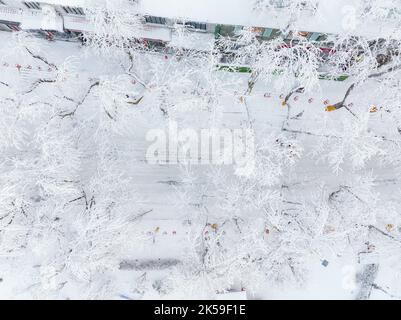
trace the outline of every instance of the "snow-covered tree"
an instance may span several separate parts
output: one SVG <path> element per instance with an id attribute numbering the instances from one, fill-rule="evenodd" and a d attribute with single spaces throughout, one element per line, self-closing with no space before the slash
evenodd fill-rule
<path id="1" fill-rule="evenodd" d="M 0 260 L 29 279 L 18 287 L 35 296 L 102 298 L 114 297 L 119 289 L 115 275 L 128 255 L 138 252 L 140 244 L 155 245 L 159 227 L 144 236 L 138 224 L 157 204 L 145 201 L 135 186 L 144 184 L 145 152 L 139 160 L 135 152 L 145 144 L 144 131 L 151 129 L 169 129 L 172 125 L 197 130 L 204 128 L 249 130 L 255 142 L 249 168 L 224 164 L 194 165 L 185 160 L 177 171 L 171 158 L 168 167 L 178 174 L 164 184 L 174 187 L 173 202 L 189 229 L 184 248 L 171 268 L 156 280 L 146 274 L 130 270 L 129 277 L 133 294 L 147 298 L 151 290 L 159 297 L 208 298 L 233 289 L 256 291 L 266 283 L 273 286 L 290 282 L 302 286 L 308 278 L 308 263 L 312 258 L 339 257 L 347 255 L 364 266 L 359 279 L 360 288 L 356 298 L 368 298 L 373 289 L 395 296 L 376 279 L 382 264 L 397 265 L 400 251 L 400 205 L 393 193 L 399 187 L 401 115 L 400 96 L 401 65 L 399 32 L 384 28 L 382 36 L 355 35 L 353 27 L 335 36 L 328 34 L 324 50 L 297 26 L 305 16 L 319 13 L 318 1 L 253 1 L 252 8 L 288 12 L 287 21 L 274 39 L 263 39 L 260 28 L 244 27 L 233 37 L 218 36 L 214 47 L 201 50 L 185 46 L 193 33 L 178 17 L 174 27 L 178 45 L 161 45 L 156 49 L 141 37 L 144 19 L 138 9 L 138 1 L 120 0 L 88 1 L 84 9 L 93 30 L 83 35 L 84 48 L 57 56 L 27 33 L 17 33 L 8 46 L 1 48 L 0 63 L 19 65 L 14 76 L 0 78 Z M 357 25 L 364 28 L 364 21 L 398 17 L 397 1 L 361 1 L 353 12 Z M 181 140 L 173 154 L 186 148 Z M 152 167 L 157 174 L 166 167 Z M 323 82 L 321 78 L 344 81 Z M 250 72 L 237 72 L 241 67 Z"/>

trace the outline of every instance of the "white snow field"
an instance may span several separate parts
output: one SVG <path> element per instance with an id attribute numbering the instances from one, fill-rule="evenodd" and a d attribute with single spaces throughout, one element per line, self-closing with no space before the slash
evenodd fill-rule
<path id="1" fill-rule="evenodd" d="M 325 111 L 327 105 L 341 101 L 353 80 L 337 81 L 322 80 L 310 91 L 293 95 L 286 106 L 281 103 L 288 93 L 279 88 L 280 79 L 256 84 L 251 94 L 244 98 L 250 74 L 221 71 L 207 72 L 213 66 L 196 57 L 181 59 L 169 54 L 140 54 L 134 57 L 137 79 L 127 74 L 131 61 L 102 57 L 77 43 L 49 42 L 22 34 L 0 33 L 0 268 L 0 299 L 190 299 L 356 299 L 362 288 L 357 275 L 369 265 L 379 265 L 370 297 L 376 299 L 397 299 L 401 297 L 400 158 L 400 143 L 396 116 L 388 110 L 374 83 L 367 82 L 350 95 L 348 102 L 357 118 L 346 107 L 331 113 Z M 238 183 L 244 179 L 234 174 L 235 166 L 197 165 L 188 166 L 171 163 L 150 164 L 145 154 L 151 143 L 145 137 L 151 129 L 167 130 L 174 121 L 182 128 L 253 128 L 261 157 L 255 165 L 261 178 L 254 183 Z M 146 89 L 140 83 L 141 79 L 146 80 Z M 281 153 L 276 145 L 289 151 Z"/>

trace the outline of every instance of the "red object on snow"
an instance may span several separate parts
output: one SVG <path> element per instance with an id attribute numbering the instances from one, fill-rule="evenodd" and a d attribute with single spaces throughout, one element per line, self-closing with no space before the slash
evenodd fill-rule
<path id="1" fill-rule="evenodd" d="M 17 68 L 19 72 L 22 67 L 20 64 L 16 64 L 16 68 Z"/>
<path id="2" fill-rule="evenodd" d="M 323 47 L 319 49 L 322 51 L 322 52 L 331 54 L 336 53 L 336 50 L 333 48 L 327 48 Z"/>

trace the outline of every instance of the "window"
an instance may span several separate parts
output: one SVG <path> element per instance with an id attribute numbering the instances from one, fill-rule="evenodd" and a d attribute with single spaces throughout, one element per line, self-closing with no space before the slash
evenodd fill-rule
<path id="1" fill-rule="evenodd" d="M 41 9 L 41 6 L 39 2 L 23 2 L 26 7 L 30 9 L 34 9 L 39 10 Z"/>
<path id="2" fill-rule="evenodd" d="M 80 8 L 76 7 L 62 6 L 63 9 L 65 13 L 70 14 L 80 15 L 84 15 L 84 11 Z"/>
<path id="3" fill-rule="evenodd" d="M 299 31 L 297 34 L 298 37 L 304 38 L 308 38 L 312 35 L 311 34 L 310 32 L 303 31 Z"/>
<path id="4" fill-rule="evenodd" d="M 291 30 L 285 38 L 287 40 L 296 40 L 307 39 L 309 40 L 313 34 L 313 33 L 305 31 L 299 31 L 295 32 Z"/>
<path id="5" fill-rule="evenodd" d="M 145 16 L 145 19 L 146 23 L 161 24 L 166 24 L 166 19 L 161 17 L 149 16 Z"/>
<path id="6" fill-rule="evenodd" d="M 185 26 L 186 26 L 192 29 L 202 30 L 206 31 L 207 30 L 207 26 L 206 23 L 201 23 L 189 21 L 187 22 L 185 22 Z"/>
<path id="7" fill-rule="evenodd" d="M 262 36 L 265 30 L 264 28 L 258 27 L 253 27 L 252 26 L 251 31 L 255 36 Z"/>
<path id="8" fill-rule="evenodd" d="M 269 40 L 278 38 L 281 34 L 281 31 L 278 29 L 276 29 L 266 28 L 263 33 L 262 35 L 262 39 L 265 40 Z"/>
<path id="9" fill-rule="evenodd" d="M 20 31 L 21 29 L 19 28 L 19 24 L 3 23 L 5 22 L 1 23 L 0 24 L 0 30 L 5 31 Z"/>
<path id="10" fill-rule="evenodd" d="M 240 35 L 243 28 L 242 26 L 224 25 L 218 25 L 216 28 L 216 34 L 220 35 L 224 37 L 236 37 Z"/>
<path id="11" fill-rule="evenodd" d="M 316 32 L 312 34 L 310 38 L 310 41 L 315 41 L 320 42 L 325 41 L 329 38 L 328 37 L 326 34 L 318 33 L 317 34 Z"/>

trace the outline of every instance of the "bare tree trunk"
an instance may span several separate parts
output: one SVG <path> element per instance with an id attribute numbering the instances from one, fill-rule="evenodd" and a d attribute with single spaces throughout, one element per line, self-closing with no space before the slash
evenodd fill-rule
<path id="1" fill-rule="evenodd" d="M 364 266 L 364 268 L 362 272 L 357 276 L 357 281 L 360 286 L 359 290 L 356 296 L 357 301 L 358 300 L 368 300 L 375 285 L 375 280 L 377 276 L 379 265 L 377 264 L 369 264 Z"/>

